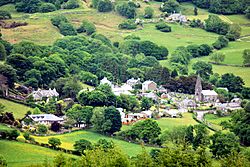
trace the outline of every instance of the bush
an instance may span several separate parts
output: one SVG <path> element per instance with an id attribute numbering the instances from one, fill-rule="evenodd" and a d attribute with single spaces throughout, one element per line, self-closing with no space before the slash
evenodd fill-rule
<path id="1" fill-rule="evenodd" d="M 3 155 L 0 154 L 0 166 L 3 167 L 7 167 L 7 162 Z"/>
<path id="2" fill-rule="evenodd" d="M 218 37 L 217 41 L 211 45 L 214 47 L 214 48 L 219 50 L 227 46 L 228 46 L 229 41 L 226 37 L 222 36 Z"/>
<path id="3" fill-rule="evenodd" d="M 56 6 L 54 4 L 50 3 L 45 3 L 41 5 L 39 9 L 40 12 L 43 13 L 51 12 L 56 10 Z"/>
<path id="4" fill-rule="evenodd" d="M 7 11 L 0 11 L 0 20 L 7 19 L 11 19 L 12 18 L 10 13 Z"/>
<path id="5" fill-rule="evenodd" d="M 134 21 L 135 20 L 128 20 L 124 21 L 124 22 L 119 24 L 118 27 L 120 29 L 128 29 L 128 30 L 132 29 L 136 29 L 137 27 L 137 26 Z"/>
<path id="6" fill-rule="evenodd" d="M 153 8 L 152 8 L 148 6 L 149 7 L 146 7 L 144 11 L 145 13 L 144 14 L 144 18 L 152 18 L 154 13 L 154 12 Z"/>
<path id="7" fill-rule="evenodd" d="M 53 138 L 49 138 L 48 142 L 54 149 L 59 146 L 61 145 L 61 143 L 60 139 L 52 137 Z"/>
<path id="8" fill-rule="evenodd" d="M 62 22 L 59 26 L 60 33 L 65 36 L 72 36 L 77 35 L 77 33 L 72 24 L 68 23 Z"/>
<path id="9" fill-rule="evenodd" d="M 113 5 L 111 1 L 109 0 L 102 0 L 100 1 L 99 2 L 97 8 L 99 12 L 109 12 L 113 10 Z"/>
<path id="10" fill-rule="evenodd" d="M 89 35 L 93 34 L 96 30 L 96 28 L 94 24 L 86 20 L 84 20 L 81 25 L 77 30 L 78 33 L 86 32 L 87 35 Z"/>
<path id="11" fill-rule="evenodd" d="M 72 9 L 80 7 L 79 6 L 78 1 L 76 0 L 70 0 L 62 4 L 62 8 L 65 9 Z"/>
<path id="12" fill-rule="evenodd" d="M 16 140 L 16 138 L 20 135 L 19 131 L 15 130 L 11 130 L 9 131 L 8 132 L 8 139 L 11 140 Z"/>
<path id="13" fill-rule="evenodd" d="M 31 139 L 30 134 L 30 132 L 26 132 L 28 131 L 24 132 L 23 136 L 25 139 L 26 140 L 30 140 Z"/>
<path id="14" fill-rule="evenodd" d="M 129 19 L 134 18 L 135 18 L 136 14 L 136 5 L 132 5 L 135 3 L 127 3 L 123 2 L 125 3 L 120 4 L 119 3 L 116 7 L 117 12 L 122 16 L 129 18 Z"/>
<path id="15" fill-rule="evenodd" d="M 42 134 L 46 134 L 48 130 L 46 126 L 42 124 L 39 124 L 37 130 L 38 133 Z"/>
<path id="16" fill-rule="evenodd" d="M 66 17 L 62 15 L 58 15 L 52 18 L 51 19 L 51 23 L 55 26 L 59 27 L 59 25 L 63 22 L 67 23 L 68 21 Z"/>
<path id="17" fill-rule="evenodd" d="M 171 32 L 171 27 L 169 26 L 165 23 L 163 22 L 159 22 L 161 23 L 156 24 L 156 26 L 155 26 L 157 30 L 159 30 L 163 32 Z"/>

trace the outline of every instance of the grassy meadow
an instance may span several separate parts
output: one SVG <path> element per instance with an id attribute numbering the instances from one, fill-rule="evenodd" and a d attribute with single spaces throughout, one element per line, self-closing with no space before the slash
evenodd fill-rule
<path id="1" fill-rule="evenodd" d="M 229 121 L 231 118 L 230 116 L 220 117 L 216 116 L 218 115 L 210 114 L 206 114 L 205 117 L 206 121 L 210 123 L 215 129 L 222 130 L 221 122 L 225 121 Z"/>
<path id="2" fill-rule="evenodd" d="M 27 112 L 28 111 L 33 109 L 29 107 L 24 105 L 13 102 L 2 98 L 0 98 L 0 103 L 2 103 L 5 107 L 5 111 L 7 112 L 11 112 L 13 113 L 15 118 L 18 119 L 23 118 L 24 116 Z"/>
<path id="3" fill-rule="evenodd" d="M 61 147 L 72 150 L 74 149 L 73 145 L 75 144 L 75 141 L 77 141 L 81 139 L 85 139 L 88 140 L 94 144 L 95 143 L 100 139 L 105 139 L 109 141 L 113 141 L 116 146 L 121 149 L 127 154 L 130 156 L 134 156 L 138 154 L 142 151 L 142 147 L 141 146 L 137 144 L 131 143 L 121 140 L 116 139 L 109 137 L 96 133 L 89 131 L 81 130 L 83 131 L 78 131 L 66 134 L 60 135 L 50 136 L 42 137 L 34 136 L 35 140 L 41 143 L 48 143 L 48 139 L 51 137 L 55 137 L 60 139 L 62 143 Z M 149 151 L 152 147 L 145 147 L 147 151 L 148 150 Z"/>
<path id="4" fill-rule="evenodd" d="M 56 151 L 46 148 L 34 145 L 14 141 L 0 140 L 0 154 L 1 154 L 6 158 L 8 165 L 8 166 L 15 167 L 20 167 L 33 165 L 42 164 L 46 158 L 51 165 L 53 162 L 54 157 L 60 153 L 61 152 Z M 79 158 L 76 156 L 64 153 L 62 154 L 72 158 Z"/>

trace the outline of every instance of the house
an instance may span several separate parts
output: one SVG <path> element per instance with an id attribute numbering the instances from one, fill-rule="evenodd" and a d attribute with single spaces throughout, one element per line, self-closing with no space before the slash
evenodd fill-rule
<path id="1" fill-rule="evenodd" d="M 141 84 L 140 78 L 136 79 L 133 78 L 129 79 L 126 81 L 126 84 L 130 85 L 132 87 L 138 84 Z"/>
<path id="2" fill-rule="evenodd" d="M 33 96 L 34 100 L 41 100 L 45 98 L 48 99 L 54 97 L 58 97 L 59 95 L 59 94 L 54 87 L 54 89 L 49 88 L 49 90 L 45 90 L 39 89 L 36 91 L 34 91 L 30 94 Z"/>
<path id="3" fill-rule="evenodd" d="M 144 92 L 148 91 L 152 91 L 157 90 L 157 84 L 153 81 L 146 81 L 142 83 L 142 91 Z"/>
<path id="4" fill-rule="evenodd" d="M 127 84 L 123 84 L 122 86 L 113 86 L 112 89 L 113 93 L 117 96 L 121 95 L 119 94 L 132 95 L 131 91 L 133 90 L 132 86 L 131 86 Z"/>
<path id="5" fill-rule="evenodd" d="M 145 117 L 149 118 L 153 118 L 152 117 L 153 112 L 149 110 L 145 111 L 140 112 L 145 115 Z"/>
<path id="6" fill-rule="evenodd" d="M 167 19 L 170 21 L 177 22 L 186 23 L 188 21 L 186 16 L 181 14 L 182 13 L 173 13 L 175 14 L 171 14 Z"/>
<path id="7" fill-rule="evenodd" d="M 204 102 L 216 102 L 218 98 L 218 94 L 213 90 L 202 90 L 201 93 L 201 100 Z"/>
<path id="8" fill-rule="evenodd" d="M 151 92 L 149 93 L 141 93 L 140 96 L 142 97 L 146 97 L 156 101 L 157 99 L 158 101 L 158 97 L 155 93 Z"/>
<path id="9" fill-rule="evenodd" d="M 168 90 L 161 85 L 157 90 L 157 92 L 162 93 L 168 93 Z"/>
<path id="10" fill-rule="evenodd" d="M 145 114 L 139 113 L 130 113 L 125 116 L 128 118 L 134 120 L 144 119 L 145 118 Z"/>
<path id="11" fill-rule="evenodd" d="M 113 85 L 111 81 L 110 81 L 105 77 L 101 80 L 100 81 L 100 85 L 103 84 L 107 84 L 111 87 L 113 87 Z"/>
<path id="12" fill-rule="evenodd" d="M 35 123 L 40 124 L 50 125 L 51 124 L 54 122 L 62 123 L 64 120 L 65 119 L 56 116 L 52 114 L 37 114 L 33 115 L 28 115 L 28 117 L 30 117 Z"/>

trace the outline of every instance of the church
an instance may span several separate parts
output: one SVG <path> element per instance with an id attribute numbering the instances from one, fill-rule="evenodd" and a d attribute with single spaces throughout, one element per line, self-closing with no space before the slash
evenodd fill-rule
<path id="1" fill-rule="evenodd" d="M 202 88 L 201 79 L 199 75 L 197 77 L 195 88 L 195 100 L 198 102 L 216 102 L 218 98 L 218 94 L 213 90 L 202 90 Z"/>

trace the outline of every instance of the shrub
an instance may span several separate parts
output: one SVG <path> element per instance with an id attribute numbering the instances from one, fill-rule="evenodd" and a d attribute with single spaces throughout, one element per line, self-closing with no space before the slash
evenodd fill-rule
<path id="1" fill-rule="evenodd" d="M 16 130 L 12 130 L 8 132 L 8 136 L 9 140 L 16 140 L 16 138 L 21 134 Z"/>
<path id="2" fill-rule="evenodd" d="M 91 4 L 93 8 L 97 8 L 100 0 L 92 0 L 92 4 Z"/>
<path id="3" fill-rule="evenodd" d="M 67 23 L 68 21 L 66 17 L 62 15 L 58 15 L 56 16 L 52 18 L 51 17 L 51 22 L 53 25 L 58 27 L 62 22 L 63 22 Z"/>
<path id="4" fill-rule="evenodd" d="M 0 154 L 0 166 L 3 167 L 7 167 L 7 162 L 3 155 Z"/>
<path id="5" fill-rule="evenodd" d="M 60 139 L 52 137 L 53 138 L 49 138 L 48 143 L 54 148 L 55 148 L 61 145 L 61 143 Z"/>
<path id="6" fill-rule="evenodd" d="M 54 4 L 50 3 L 44 3 L 40 6 L 39 10 L 41 13 L 45 13 L 55 11 L 56 10 L 56 6 Z"/>
<path id="7" fill-rule="evenodd" d="M 134 21 L 135 20 L 128 20 L 124 21 L 124 22 L 119 24 L 118 27 L 120 29 L 129 29 L 127 30 L 132 29 L 136 29 L 137 27 L 137 26 Z"/>
<path id="8" fill-rule="evenodd" d="M 12 18 L 10 13 L 7 11 L 0 11 L 0 20 L 7 19 L 11 19 Z"/>
<path id="9" fill-rule="evenodd" d="M 136 9 L 135 5 L 131 5 L 134 3 L 127 3 L 123 2 L 125 3 L 120 4 L 119 3 L 116 7 L 117 12 L 121 15 L 130 19 L 133 18 L 135 18 L 136 14 Z"/>
<path id="10" fill-rule="evenodd" d="M 227 46 L 228 46 L 229 41 L 226 37 L 222 36 L 219 36 L 216 42 L 211 45 L 214 47 L 214 48 L 219 50 Z"/>
<path id="11" fill-rule="evenodd" d="M 144 11 L 145 13 L 144 14 L 144 18 L 152 18 L 154 13 L 154 12 L 153 8 L 152 8 L 148 6 L 149 7 L 146 7 Z"/>
<path id="12" fill-rule="evenodd" d="M 70 0 L 62 4 L 62 8 L 65 9 L 72 9 L 80 7 L 79 6 L 78 1 L 76 0 Z"/>
<path id="13" fill-rule="evenodd" d="M 113 7 L 113 5 L 111 1 L 109 0 L 103 0 L 99 1 L 97 8 L 99 12 L 108 12 L 112 11 Z"/>
<path id="14" fill-rule="evenodd" d="M 25 139 L 26 140 L 30 140 L 31 139 L 30 134 L 30 132 L 26 132 L 28 131 L 24 132 L 23 136 Z"/>
<path id="15" fill-rule="evenodd" d="M 156 24 L 156 26 L 155 26 L 157 30 L 159 30 L 163 32 L 171 32 L 171 27 L 169 26 L 165 23 L 163 22 L 159 22 L 161 23 Z"/>
<path id="16" fill-rule="evenodd" d="M 59 26 L 60 33 L 65 36 L 70 36 L 77 35 L 77 33 L 72 24 L 68 23 L 62 22 Z"/>
<path id="17" fill-rule="evenodd" d="M 180 10 L 180 4 L 175 0 L 169 0 L 165 2 L 160 6 L 160 10 L 163 12 L 173 13 L 174 12 L 179 12 Z"/>
<path id="18" fill-rule="evenodd" d="M 39 124 L 37 130 L 38 133 L 42 134 L 46 134 L 48 130 L 46 126 L 42 124 Z"/>
<path id="19" fill-rule="evenodd" d="M 86 20 L 84 20 L 81 25 L 77 30 L 78 33 L 86 32 L 87 35 L 89 35 L 93 34 L 96 30 L 96 28 L 94 24 Z"/>

